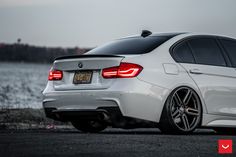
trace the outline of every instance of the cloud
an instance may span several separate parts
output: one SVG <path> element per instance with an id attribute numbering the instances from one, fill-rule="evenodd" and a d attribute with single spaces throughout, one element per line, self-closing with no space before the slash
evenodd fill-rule
<path id="1" fill-rule="evenodd" d="M 45 5 L 58 4 L 64 1 L 67 1 L 65 0 L 1 0 L 0 3 L 0 7 L 17 7 L 26 6 L 30 6 Z"/>

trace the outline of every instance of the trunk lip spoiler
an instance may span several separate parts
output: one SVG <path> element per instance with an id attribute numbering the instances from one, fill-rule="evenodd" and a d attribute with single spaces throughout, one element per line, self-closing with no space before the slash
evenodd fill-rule
<path id="1" fill-rule="evenodd" d="M 97 58 L 101 57 L 105 58 L 114 57 L 125 57 L 121 55 L 66 55 L 68 56 L 63 56 L 55 58 L 55 60 L 71 59 L 82 58 Z"/>

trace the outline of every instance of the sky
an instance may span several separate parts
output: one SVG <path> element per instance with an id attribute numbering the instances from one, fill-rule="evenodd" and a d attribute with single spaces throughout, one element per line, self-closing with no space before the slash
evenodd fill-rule
<path id="1" fill-rule="evenodd" d="M 132 35 L 139 34 L 143 29 L 147 29 L 153 32 L 193 32 L 210 33 L 236 37 L 236 0 L 0 0 L 0 42 L 11 43 L 16 42 L 18 38 L 22 38 L 22 43 L 25 43 L 42 46 L 81 47 L 94 47 L 114 39 Z"/>

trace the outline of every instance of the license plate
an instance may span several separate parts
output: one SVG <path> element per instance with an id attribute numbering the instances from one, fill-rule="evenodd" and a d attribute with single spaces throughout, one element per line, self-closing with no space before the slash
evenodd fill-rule
<path id="1" fill-rule="evenodd" d="M 76 84 L 90 84 L 92 79 L 92 76 L 93 72 L 91 71 L 76 71 L 74 76 L 73 83 Z"/>

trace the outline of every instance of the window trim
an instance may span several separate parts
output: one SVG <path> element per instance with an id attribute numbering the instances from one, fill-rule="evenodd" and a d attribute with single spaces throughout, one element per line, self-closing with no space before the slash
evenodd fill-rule
<path id="1" fill-rule="evenodd" d="M 233 62 L 231 58 L 230 57 L 229 53 L 226 49 L 224 45 L 221 40 L 226 40 L 236 42 L 236 39 L 231 38 L 227 37 L 220 37 L 216 38 L 218 39 L 220 46 L 221 44 L 222 50 L 225 52 L 223 53 L 227 56 L 227 60 L 228 59 L 230 64 L 229 67 L 234 68 L 236 68 L 236 66 L 233 66 Z"/>
<path id="2" fill-rule="evenodd" d="M 225 53 L 223 49 L 222 49 L 220 45 L 219 47 L 218 40 L 216 39 L 220 38 L 220 36 L 208 35 L 190 35 L 192 36 L 185 37 L 179 40 L 172 45 L 169 50 L 171 56 L 175 62 L 180 63 L 190 64 L 205 65 L 211 66 L 224 67 L 231 67 L 232 63 L 230 61 L 230 65 L 229 63 L 225 57 L 226 57 L 224 53 Z M 216 43 L 220 51 L 220 53 L 221 53 L 226 64 L 225 66 L 219 65 L 203 64 L 196 63 L 196 60 L 193 54 L 191 46 L 190 46 L 188 41 L 193 39 L 197 39 L 195 38 L 209 38 L 215 40 Z M 195 62 L 193 63 L 178 62 L 173 56 L 174 50 L 177 46 L 185 42 L 186 42 L 191 52 L 191 53 L 193 56 Z"/>
<path id="3" fill-rule="evenodd" d="M 187 62 L 180 62 L 178 61 L 174 58 L 174 54 L 171 54 L 173 55 L 172 57 L 177 63 L 181 63 L 192 64 L 196 64 L 196 60 L 193 54 L 190 46 L 188 42 L 182 42 L 178 44 L 173 48 L 173 53 L 174 53 L 175 49 L 179 47 L 177 46 L 182 46 L 184 43 L 188 49 L 189 49 L 191 53 L 189 54 L 191 55 L 193 59 L 193 63 Z"/>

